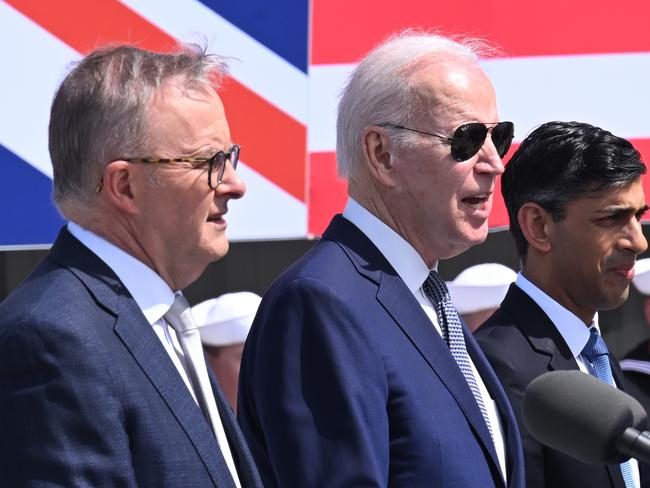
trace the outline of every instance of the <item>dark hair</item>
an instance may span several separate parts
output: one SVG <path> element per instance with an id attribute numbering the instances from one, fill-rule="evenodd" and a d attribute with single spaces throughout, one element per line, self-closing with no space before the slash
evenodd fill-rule
<path id="1" fill-rule="evenodd" d="M 554 221 L 561 221 L 565 216 L 566 205 L 588 192 L 595 192 L 605 189 L 624 186 L 636 180 L 647 171 L 639 153 L 630 142 L 598 127 L 585 123 L 556 121 L 543 124 L 526 137 L 506 166 L 502 179 L 502 191 L 510 222 L 510 229 L 520 258 L 525 261 L 528 245 L 519 225 L 517 214 L 524 203 L 533 202 L 539 205 L 551 215 Z"/>
<path id="2" fill-rule="evenodd" d="M 150 99 L 162 90 L 170 80 L 178 80 L 183 88 L 192 91 L 217 87 L 226 70 L 225 59 L 207 53 L 200 46 L 188 45 L 173 53 L 156 53 L 127 45 L 100 48 L 83 58 L 66 77 L 57 91 L 52 104 L 49 128 L 49 149 L 53 167 L 53 197 L 65 216 L 65 205 L 74 202 L 88 203 L 94 194 L 94 188 L 105 165 L 116 158 L 133 157 L 146 150 L 148 139 L 146 123 L 146 113 Z"/>

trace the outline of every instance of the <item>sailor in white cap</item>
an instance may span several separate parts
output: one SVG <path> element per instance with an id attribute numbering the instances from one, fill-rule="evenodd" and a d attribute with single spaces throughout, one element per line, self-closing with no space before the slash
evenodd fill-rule
<path id="1" fill-rule="evenodd" d="M 469 328 L 473 332 L 486 320 L 490 317 L 499 306 L 505 296 L 509 286 L 516 278 L 516 272 L 506 266 L 496 263 L 484 263 L 469 267 L 463 271 L 451 282 L 447 282 L 451 298 L 459 313 Z"/>
<path id="2" fill-rule="evenodd" d="M 261 300 L 260 296 L 251 292 L 245 291 L 225 294 L 217 298 L 207 300 L 192 307 L 192 313 L 195 321 L 199 327 L 201 338 L 207 358 L 217 377 L 219 383 L 234 411 L 237 412 L 237 389 L 241 359 L 245 341 Z"/>
<path id="3" fill-rule="evenodd" d="M 650 339 L 642 342 L 626 355 L 624 359 L 619 363 L 625 377 L 625 381 L 626 391 L 633 396 L 650 412 Z M 635 275 L 633 279 L 633 284 L 637 291 L 644 296 L 643 301 L 643 313 L 646 324 L 650 327 L 650 258 L 636 260 L 635 269 Z"/>

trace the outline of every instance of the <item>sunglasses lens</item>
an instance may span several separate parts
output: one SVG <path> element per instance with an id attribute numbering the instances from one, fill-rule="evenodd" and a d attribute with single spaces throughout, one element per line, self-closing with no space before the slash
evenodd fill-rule
<path id="1" fill-rule="evenodd" d="M 495 146 L 500 157 L 503 158 L 510 148 L 514 135 L 514 124 L 511 122 L 501 122 L 494 127 L 491 134 L 492 141 Z"/>
<path id="2" fill-rule="evenodd" d="M 460 126 L 455 130 L 452 138 L 451 153 L 453 158 L 457 161 L 465 161 L 475 155 L 481 148 L 486 138 L 488 131 L 487 126 L 481 123 L 468 123 Z"/>
<path id="3" fill-rule="evenodd" d="M 232 150 L 231 148 L 230 159 L 231 163 L 234 169 L 236 169 L 239 157 L 240 150 L 240 146 L 238 145 L 233 145 Z"/>

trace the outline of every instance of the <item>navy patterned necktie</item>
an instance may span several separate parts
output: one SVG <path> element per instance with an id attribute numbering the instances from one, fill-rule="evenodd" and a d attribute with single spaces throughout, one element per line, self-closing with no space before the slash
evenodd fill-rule
<path id="1" fill-rule="evenodd" d="M 423 286 L 423 290 L 430 299 L 435 308 L 441 329 L 443 338 L 447 343 L 453 357 L 460 369 L 478 405 L 491 436 L 493 436 L 488 414 L 479 388 L 474 375 L 465 342 L 460 318 L 451 300 L 447 286 L 436 271 L 431 271 Z"/>
<path id="2" fill-rule="evenodd" d="M 583 356 L 591 363 L 592 374 L 611 386 L 616 387 L 613 376 L 609 359 L 609 352 L 606 344 L 595 327 L 590 327 L 590 337 L 582 352 Z M 625 482 L 626 488 L 635 488 L 632 472 L 631 462 L 627 461 L 620 465 L 623 478 Z"/>

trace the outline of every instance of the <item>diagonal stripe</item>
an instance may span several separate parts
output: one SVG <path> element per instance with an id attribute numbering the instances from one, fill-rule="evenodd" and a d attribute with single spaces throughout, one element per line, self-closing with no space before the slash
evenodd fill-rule
<path id="1" fill-rule="evenodd" d="M 305 188 L 306 128 L 270 105 L 264 100 L 232 78 L 220 93 L 229 112 L 229 119 L 233 136 L 248 153 L 245 159 L 252 167 L 299 200 L 305 201 Z M 101 44 L 121 42 L 134 43 L 143 48 L 161 51 L 170 50 L 177 46 L 175 39 L 121 3 L 115 0 L 61 0 L 57 2 L 41 2 L 26 0 L 9 0 L 7 2 L 77 51 L 85 53 Z M 75 12 L 75 15 L 61 15 L 61 12 Z"/>
<path id="2" fill-rule="evenodd" d="M 229 68 L 232 77 L 268 102 L 302 124 L 307 121 L 307 78 L 305 74 L 249 35 L 250 33 L 241 30 L 220 15 L 223 5 L 221 1 L 218 14 L 197 0 L 175 0 L 171 2 L 153 2 L 149 0 L 119 0 L 134 11 L 177 39 L 188 40 L 196 39 L 202 44 L 207 43 L 208 50 L 230 58 Z M 279 37 L 285 37 L 283 32 Z M 240 8 L 240 3 L 235 4 Z"/>

